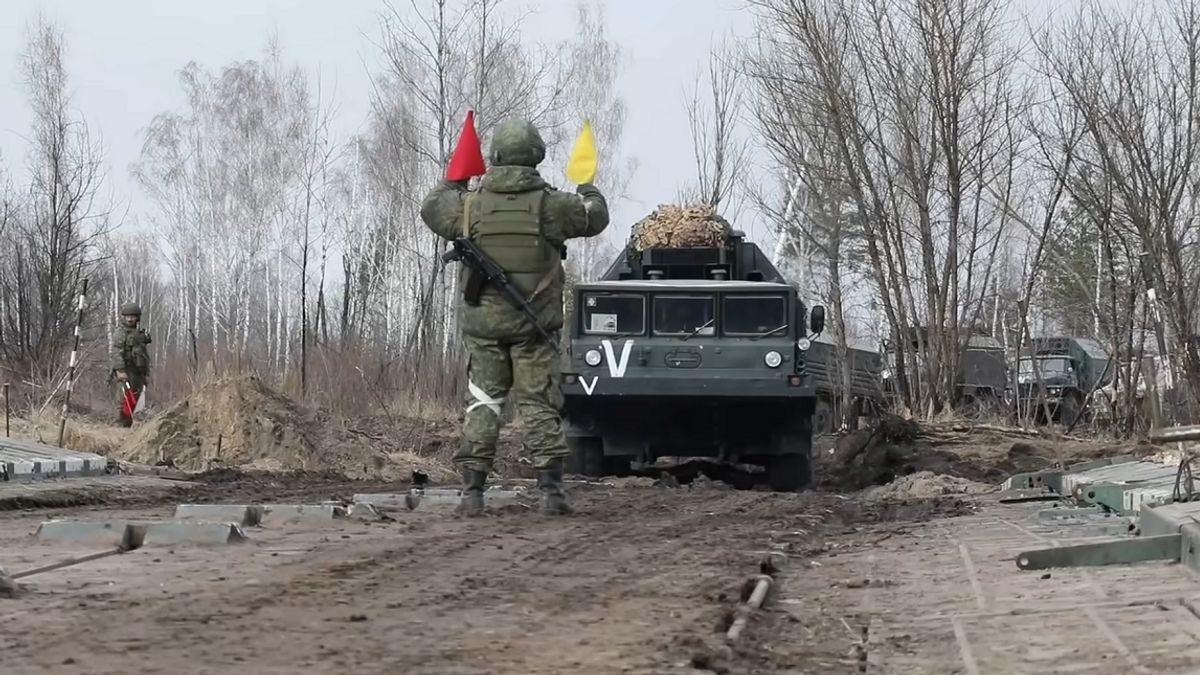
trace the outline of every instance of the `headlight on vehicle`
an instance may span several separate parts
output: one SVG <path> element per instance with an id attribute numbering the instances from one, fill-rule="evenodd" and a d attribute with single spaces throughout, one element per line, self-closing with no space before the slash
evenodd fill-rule
<path id="1" fill-rule="evenodd" d="M 770 351 L 765 354 L 764 359 L 765 364 L 769 367 L 774 368 L 778 367 L 782 362 L 782 357 L 780 353 L 776 351 Z"/>
<path id="2" fill-rule="evenodd" d="M 799 338 L 796 344 L 798 349 L 801 351 L 807 351 L 811 346 L 811 340 L 807 338 Z"/>
<path id="3" fill-rule="evenodd" d="M 590 366 L 594 367 L 600 365 L 602 358 L 601 352 L 595 349 L 590 349 L 585 354 L 585 362 Z"/>
<path id="4" fill-rule="evenodd" d="M 1056 387 L 1048 388 L 1048 394 L 1052 396 L 1056 396 L 1061 395 L 1062 391 L 1061 388 Z"/>

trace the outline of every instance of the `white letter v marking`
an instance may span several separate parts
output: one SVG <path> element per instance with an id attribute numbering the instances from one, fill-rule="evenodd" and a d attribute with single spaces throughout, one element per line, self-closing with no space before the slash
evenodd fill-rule
<path id="1" fill-rule="evenodd" d="M 604 355 L 606 359 L 611 376 L 615 378 L 621 378 L 624 376 L 628 363 L 629 356 L 633 345 L 633 340 L 626 340 L 623 345 L 621 356 L 619 362 L 615 357 L 611 341 L 607 340 L 603 340 L 602 345 L 605 353 Z"/>

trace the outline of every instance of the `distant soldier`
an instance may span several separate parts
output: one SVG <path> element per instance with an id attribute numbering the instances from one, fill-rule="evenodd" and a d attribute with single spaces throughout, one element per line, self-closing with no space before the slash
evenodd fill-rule
<path id="1" fill-rule="evenodd" d="M 543 329 L 555 336 L 563 324 L 563 253 L 566 239 L 599 235 L 608 225 L 609 215 L 605 198 L 593 184 L 578 185 L 577 196 L 558 191 L 546 183 L 535 168 L 545 158 L 545 144 L 534 125 L 526 121 L 508 121 L 495 128 L 489 151 L 491 166 L 482 177 L 479 192 L 468 192 L 467 181 L 444 181 L 432 190 L 422 203 L 421 218 L 434 233 L 449 241 L 466 234 L 497 262 L 531 302 Z M 561 422 L 560 366 L 557 355 L 525 315 L 490 286 L 484 290 L 478 306 L 469 306 L 460 297 L 460 319 L 468 360 L 468 394 L 461 446 L 455 456 L 465 487 L 460 513 L 477 516 L 483 512 L 483 488 L 493 464 L 501 423 L 501 408 L 510 390 L 526 427 L 524 443 L 538 472 L 543 511 L 553 514 L 571 513 L 562 485 L 564 458 L 569 454 Z"/>
<path id="2" fill-rule="evenodd" d="M 141 308 L 133 302 L 121 306 L 120 311 L 121 319 L 120 324 L 114 332 L 110 351 L 111 361 L 111 373 L 122 386 L 122 405 L 119 420 L 119 425 L 127 427 L 132 426 L 132 415 L 138 399 L 142 394 L 149 376 L 150 365 L 147 345 L 151 343 L 151 337 L 139 324 L 141 316 Z"/>

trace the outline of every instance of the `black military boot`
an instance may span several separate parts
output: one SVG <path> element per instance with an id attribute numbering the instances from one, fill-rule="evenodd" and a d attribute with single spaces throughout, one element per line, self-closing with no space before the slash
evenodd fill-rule
<path id="1" fill-rule="evenodd" d="M 481 516 L 484 510 L 484 497 L 483 492 L 488 472 L 469 468 L 462 469 L 463 492 L 460 504 L 456 509 L 456 513 L 470 517 Z"/>
<path id="2" fill-rule="evenodd" d="M 542 494 L 542 512 L 551 515 L 564 515 L 571 514 L 573 510 L 568 503 L 562 484 L 563 476 L 563 463 L 560 459 L 539 470 L 538 484 Z"/>

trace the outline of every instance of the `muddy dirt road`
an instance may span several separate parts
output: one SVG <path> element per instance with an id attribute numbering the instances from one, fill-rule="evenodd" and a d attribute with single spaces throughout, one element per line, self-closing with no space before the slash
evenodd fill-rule
<path id="1" fill-rule="evenodd" d="M 630 485 L 574 489 L 577 516 L 550 518 L 516 508 L 478 520 L 457 519 L 445 507 L 399 513 L 395 522 L 250 529 L 251 542 L 217 549 L 151 547 L 28 580 L 29 594 L 0 602 L 3 673 L 257 673 L 543 673 L 784 672 L 772 655 L 775 641 L 754 621 L 735 649 L 722 648 L 722 636 L 745 583 L 768 552 L 781 550 L 799 562 L 828 538 L 898 528 L 969 510 L 957 499 L 908 504 L 867 503 L 828 494 L 789 495 L 728 490 L 717 486 L 671 488 Z M 23 540 L 49 512 L 0 513 L 0 550 L 10 571 L 80 551 Z M 169 506 L 118 511 L 87 507 L 53 512 L 73 517 L 168 516 Z M 238 497 L 235 485 L 222 496 Z"/>

